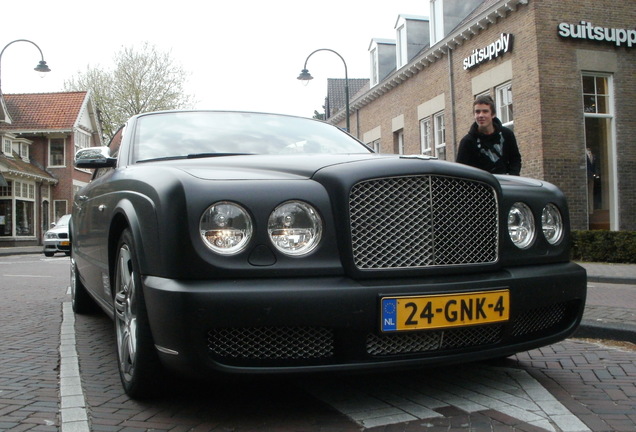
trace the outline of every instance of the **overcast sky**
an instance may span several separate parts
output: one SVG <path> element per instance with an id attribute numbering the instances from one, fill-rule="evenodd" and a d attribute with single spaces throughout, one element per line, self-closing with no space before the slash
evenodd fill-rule
<path id="1" fill-rule="evenodd" d="M 17 39 L 29 39 L 40 47 L 51 70 L 43 79 L 33 69 L 41 58 L 33 45 L 23 42 L 14 43 L 6 49 L 0 61 L 2 93 L 30 93 L 63 91 L 63 81 L 89 66 L 111 68 L 114 54 L 125 46 L 140 47 L 145 40 L 162 51 L 169 51 L 174 59 L 190 75 L 185 90 L 194 95 L 198 108 L 273 112 L 311 117 L 315 110 L 322 111 L 328 78 L 344 78 L 344 64 L 335 54 L 325 51 L 316 53 L 309 59 L 308 68 L 314 79 L 306 85 L 296 79 L 308 55 L 318 48 L 329 48 L 339 53 L 346 61 L 349 78 L 369 78 L 369 44 L 373 38 L 395 39 L 395 24 L 399 14 L 428 16 L 428 0 L 395 0 L 379 3 L 366 0 L 322 0 L 314 3 L 289 0 L 249 0 L 237 1 L 199 0 L 163 1 L 135 0 L 83 1 L 77 0 L 24 0 L 20 1 L 3 1 L 0 29 L 0 48 Z"/>

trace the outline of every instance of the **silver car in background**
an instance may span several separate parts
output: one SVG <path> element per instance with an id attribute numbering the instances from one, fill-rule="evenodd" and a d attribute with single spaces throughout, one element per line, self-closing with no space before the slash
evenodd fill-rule
<path id="1" fill-rule="evenodd" d="M 43 252 L 46 257 L 52 257 L 56 252 L 65 253 L 68 257 L 70 254 L 69 223 L 71 218 L 71 214 L 66 214 L 61 217 L 44 235 L 44 247 Z"/>

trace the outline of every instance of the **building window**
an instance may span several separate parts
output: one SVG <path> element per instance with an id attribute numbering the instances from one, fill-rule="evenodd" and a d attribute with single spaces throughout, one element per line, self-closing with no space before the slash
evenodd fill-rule
<path id="1" fill-rule="evenodd" d="M 444 114 L 445 113 L 441 112 L 434 115 L 435 139 L 435 151 L 438 158 L 442 160 L 446 160 L 446 155 L 445 132 L 445 125 Z"/>
<path id="2" fill-rule="evenodd" d="M 34 216 L 34 201 L 16 200 L 16 236 L 31 236 L 35 235 Z"/>
<path id="3" fill-rule="evenodd" d="M 367 144 L 368 147 L 372 149 L 375 153 L 380 153 L 380 139 L 377 139 Z"/>
<path id="4" fill-rule="evenodd" d="M 371 71 L 371 79 L 370 86 L 372 87 L 378 84 L 379 80 L 379 72 L 378 51 L 376 47 L 370 51 Z"/>
<path id="5" fill-rule="evenodd" d="M 614 127 L 612 78 L 611 74 L 593 74 L 583 73 L 582 78 L 582 101 L 585 124 L 585 156 L 587 164 L 587 178 L 589 229 L 617 229 L 618 222 L 617 187 L 617 175 L 614 170 L 616 150 L 615 146 Z"/>
<path id="6" fill-rule="evenodd" d="M 431 129 L 431 117 L 428 117 L 420 120 L 421 148 L 421 153 L 425 155 L 434 156 L 432 144 L 433 140 Z"/>
<path id="7" fill-rule="evenodd" d="M 397 48 L 396 52 L 397 58 L 397 68 L 399 69 L 407 63 L 407 50 L 406 29 L 406 25 L 401 25 L 397 30 Z"/>
<path id="8" fill-rule="evenodd" d="M 503 125 L 512 129 L 513 125 L 514 118 L 513 113 L 512 90 L 511 83 L 507 83 L 503 85 L 496 88 L 497 117 L 500 119 Z"/>
<path id="9" fill-rule="evenodd" d="M 61 167 L 65 166 L 65 139 L 61 138 L 51 139 L 49 143 L 49 167 Z"/>
<path id="10" fill-rule="evenodd" d="M 6 237 L 7 236 L 12 236 L 13 227 L 12 223 L 13 219 L 12 211 L 13 203 L 13 199 L 0 199 L 0 236 Z M 9 181 L 10 187 L 11 185 Z"/>
<path id="11" fill-rule="evenodd" d="M 11 157 L 12 155 L 12 140 L 8 138 L 3 138 L 2 144 L 3 142 L 2 150 L 5 155 Z"/>
<path id="12" fill-rule="evenodd" d="M 76 130 L 74 136 L 74 141 L 75 153 L 80 150 L 91 146 L 91 135 L 85 132 L 80 130 Z"/>
<path id="13" fill-rule="evenodd" d="M 404 154 L 404 137 L 403 130 L 399 130 L 399 131 L 394 132 L 394 153 L 402 155 Z"/>
<path id="14" fill-rule="evenodd" d="M 9 197 L 13 195 L 12 192 L 13 182 L 9 180 L 7 180 L 7 186 L 0 186 L 0 197 Z"/>
<path id="15" fill-rule="evenodd" d="M 55 221 L 59 220 L 60 217 L 66 214 L 67 214 L 67 201 L 65 200 L 58 200 L 54 201 L 54 219 Z"/>

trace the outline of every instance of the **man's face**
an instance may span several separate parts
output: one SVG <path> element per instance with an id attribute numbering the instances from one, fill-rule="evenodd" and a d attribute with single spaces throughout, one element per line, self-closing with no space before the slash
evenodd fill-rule
<path id="1" fill-rule="evenodd" d="M 479 129 L 484 130 L 492 131 L 493 125 L 492 127 L 493 119 L 495 116 L 491 110 L 490 106 L 486 104 L 475 104 L 474 107 L 474 117 Z"/>

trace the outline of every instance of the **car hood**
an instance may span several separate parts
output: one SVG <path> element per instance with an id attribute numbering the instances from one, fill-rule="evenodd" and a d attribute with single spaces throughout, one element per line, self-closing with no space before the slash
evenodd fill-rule
<path id="1" fill-rule="evenodd" d="M 350 164 L 363 161 L 370 161 L 384 159 L 396 159 L 395 155 L 362 154 L 342 155 L 321 155 L 258 155 L 230 156 L 196 159 L 175 162 L 171 162 L 172 166 L 200 179 L 209 180 L 283 180 L 308 179 L 321 169 L 337 165 Z"/>

